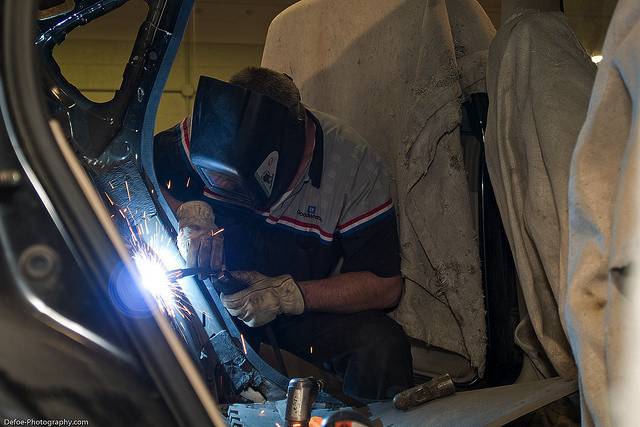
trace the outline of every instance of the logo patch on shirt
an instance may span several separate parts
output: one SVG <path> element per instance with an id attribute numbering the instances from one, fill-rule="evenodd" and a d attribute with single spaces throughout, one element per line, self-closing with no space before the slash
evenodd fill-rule
<path id="1" fill-rule="evenodd" d="M 302 210 L 298 209 L 297 211 L 297 215 L 305 218 L 319 220 L 317 221 L 322 221 L 322 220 L 321 216 L 317 215 L 317 207 L 312 205 L 308 205 L 305 213 Z"/>
<path id="2" fill-rule="evenodd" d="M 267 196 L 270 196 L 273 188 L 277 166 L 279 156 L 277 151 L 273 151 L 268 155 L 256 171 L 254 175 L 259 184 L 265 192 Z"/>

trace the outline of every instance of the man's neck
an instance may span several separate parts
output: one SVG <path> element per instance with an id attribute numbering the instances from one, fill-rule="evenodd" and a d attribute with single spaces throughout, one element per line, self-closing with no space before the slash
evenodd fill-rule
<path id="1" fill-rule="evenodd" d="M 316 127 L 314 122 L 309 117 L 309 113 L 306 113 L 305 120 L 305 125 L 306 129 L 305 134 L 305 145 L 302 159 L 295 176 L 284 195 L 273 205 L 271 207 L 272 210 L 279 206 L 282 202 L 288 198 L 291 193 L 300 183 L 304 178 L 309 168 L 310 163 L 312 159 L 315 145 L 315 137 Z"/>
<path id="2" fill-rule="evenodd" d="M 288 189 L 288 191 L 292 190 L 304 177 L 308 170 L 309 165 L 312 159 L 315 145 L 315 139 L 316 127 L 314 122 L 309 117 L 307 112 L 305 117 L 306 127 L 305 145 L 302 160 L 294 178 Z"/>

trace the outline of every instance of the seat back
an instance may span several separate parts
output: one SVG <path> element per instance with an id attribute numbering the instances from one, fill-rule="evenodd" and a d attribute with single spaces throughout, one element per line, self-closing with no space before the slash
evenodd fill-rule
<path id="1" fill-rule="evenodd" d="M 278 15 L 269 28 L 262 65 L 291 75 L 301 90 L 303 101 L 312 107 L 339 117 L 358 131 L 383 159 L 393 178 L 392 192 L 399 220 L 405 290 L 400 305 L 391 315 L 402 324 L 408 334 L 431 350 L 439 348 L 462 357 L 476 373 L 483 375 L 486 352 L 485 306 L 472 196 L 468 189 L 460 141 L 461 105 L 466 95 L 483 91 L 487 49 L 494 34 L 493 26 L 476 0 L 302 0 Z"/>

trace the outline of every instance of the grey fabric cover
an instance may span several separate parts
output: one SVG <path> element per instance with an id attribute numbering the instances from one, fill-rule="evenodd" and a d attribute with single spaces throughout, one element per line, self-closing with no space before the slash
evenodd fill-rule
<path id="1" fill-rule="evenodd" d="M 526 10 L 514 14 L 500 29 L 490 49 L 487 79 L 490 102 L 486 138 L 486 152 L 488 168 L 505 228 L 516 264 L 524 304 L 521 321 L 516 331 L 516 340 L 530 358 L 540 375 L 548 378 L 557 375 L 572 378 L 577 374 L 570 347 L 564 331 L 561 313 L 566 291 L 566 271 L 568 226 L 567 194 L 571 157 L 585 118 L 596 69 L 561 13 Z"/>
<path id="2" fill-rule="evenodd" d="M 630 372 L 622 367 L 620 360 L 623 334 L 627 328 L 623 319 L 628 284 L 629 268 L 639 249 L 638 234 L 638 178 L 639 142 L 640 46 L 640 3 L 636 0 L 620 0 L 608 31 L 603 52 L 604 60 L 600 63 L 587 117 L 572 160 L 569 196 L 569 211 L 570 217 L 568 285 L 565 314 L 571 345 L 576 356 L 580 381 L 583 425 L 615 425 L 611 407 L 616 401 L 609 394 Z M 635 415 L 631 425 L 637 424 L 637 406 L 625 410 Z M 637 400 L 637 382 L 633 388 Z M 637 370 L 638 359 L 632 366 Z"/>
<path id="3" fill-rule="evenodd" d="M 394 178 L 393 187 L 399 222 L 403 261 L 402 268 L 406 286 L 400 305 L 393 315 L 411 336 L 462 355 L 482 374 L 484 367 L 486 336 L 485 314 L 477 243 L 463 163 L 459 131 L 461 119 L 460 106 L 465 94 L 484 91 L 487 50 L 495 31 L 489 19 L 476 0 L 301 0 L 276 17 L 269 28 L 262 65 L 290 74 L 301 89 L 303 101 L 315 108 L 333 114 L 355 128 L 380 155 Z"/>

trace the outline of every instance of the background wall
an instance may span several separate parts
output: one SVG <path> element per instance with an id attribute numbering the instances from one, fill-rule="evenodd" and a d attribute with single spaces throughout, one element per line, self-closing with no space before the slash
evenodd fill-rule
<path id="1" fill-rule="evenodd" d="M 224 79 L 248 65 L 259 65 L 268 26 L 273 17 L 297 0 L 196 0 L 185 38 L 181 46 L 163 95 L 156 123 L 156 132 L 165 129 L 175 124 L 190 112 L 198 77 L 202 74 Z M 144 0 L 130 0 L 127 4 L 102 18 L 77 29 L 53 52 L 65 76 L 91 99 L 98 101 L 109 101 L 120 84 L 124 67 L 128 59 L 139 25 L 143 21 L 147 8 Z M 593 55 L 599 54 L 608 23 L 617 0 L 565 0 L 565 11 L 567 16 L 586 49 Z M 501 0 L 479 0 L 496 26 L 499 27 Z"/>
<path id="2" fill-rule="evenodd" d="M 162 97 L 156 123 L 156 132 L 172 126 L 190 112 L 199 75 L 207 75 L 226 80 L 234 73 L 249 65 L 260 65 L 268 24 L 281 11 L 296 1 L 294 0 L 196 0 L 193 12 Z M 127 62 L 140 24 L 146 15 L 147 6 L 143 0 L 131 0 L 120 8 L 105 16 L 73 31 L 62 44 L 55 49 L 54 55 L 67 79 L 74 84 L 89 98 L 96 101 L 106 101 L 112 98 L 114 92 L 120 85 L 124 68 Z"/>

